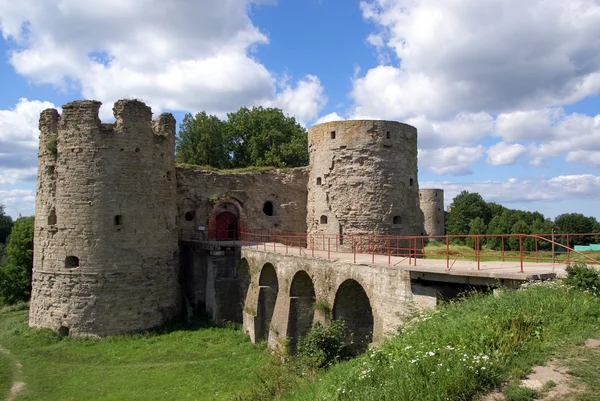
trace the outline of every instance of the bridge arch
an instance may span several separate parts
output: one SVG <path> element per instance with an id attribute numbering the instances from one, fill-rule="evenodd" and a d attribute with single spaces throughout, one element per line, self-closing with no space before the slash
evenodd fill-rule
<path id="1" fill-rule="evenodd" d="M 349 333 L 349 340 L 355 353 L 359 353 L 365 350 L 372 340 L 374 323 L 373 314 L 370 301 L 363 287 L 356 280 L 350 279 L 346 279 L 339 287 L 336 293 L 333 310 L 333 318 L 345 320 Z"/>
<path id="2" fill-rule="evenodd" d="M 315 291 L 313 282 L 307 271 L 301 270 L 294 275 L 290 288 L 290 293 L 287 336 L 289 339 L 289 346 L 292 353 L 296 352 L 299 341 L 307 334 L 311 327 L 314 319 L 314 315 L 313 304 L 315 300 Z"/>
<path id="3" fill-rule="evenodd" d="M 268 340 L 270 326 L 274 311 L 279 289 L 279 285 L 276 271 L 274 266 L 270 263 L 265 263 L 262 268 L 259 278 L 259 284 L 258 305 L 256 313 L 256 319 L 255 323 L 256 327 L 256 342 L 264 340 Z"/>

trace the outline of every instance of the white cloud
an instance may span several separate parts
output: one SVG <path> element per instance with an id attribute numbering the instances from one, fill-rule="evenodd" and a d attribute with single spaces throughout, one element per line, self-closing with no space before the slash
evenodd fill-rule
<path id="1" fill-rule="evenodd" d="M 518 111 L 507 113 L 503 113 L 497 116 L 495 126 L 494 135 L 502 137 L 505 141 L 526 140 L 549 140 L 553 138 L 554 134 L 552 127 L 557 121 L 565 117 L 564 111 L 560 108 L 552 109 L 530 110 L 524 111 Z"/>
<path id="2" fill-rule="evenodd" d="M 492 131 L 494 121 L 492 116 L 486 113 L 460 113 L 452 118 L 445 120 L 430 120 L 423 115 L 405 120 L 408 124 L 415 126 L 418 130 L 418 135 L 419 147 L 425 149 L 438 148 L 441 146 L 450 146 L 461 145 L 465 146 L 477 144 L 482 139 Z"/>
<path id="3" fill-rule="evenodd" d="M 308 75 L 305 79 L 298 82 L 295 88 L 291 86 L 284 80 L 281 91 L 276 96 L 274 100 L 267 100 L 262 103 L 266 106 L 273 106 L 281 108 L 295 116 L 301 124 L 306 125 L 307 121 L 314 120 L 327 102 L 327 98 L 324 94 L 324 89 L 321 85 L 320 80 L 315 75 Z"/>
<path id="4" fill-rule="evenodd" d="M 600 200 L 600 176 L 589 174 L 582 175 L 563 175 L 547 179 L 542 178 L 528 179 L 518 179 L 512 178 L 505 181 L 450 182 L 446 181 L 439 182 L 429 181 L 419 182 L 420 188 L 440 188 L 445 190 L 444 198 L 447 204 L 451 203 L 452 199 L 463 190 L 479 193 L 487 202 L 496 202 L 502 204 L 540 202 L 555 202 L 579 199 L 586 200 Z"/>
<path id="5" fill-rule="evenodd" d="M 354 80 L 353 96 L 358 114 L 402 119 L 422 114 L 434 119 L 446 119 L 460 112 L 478 112 L 484 110 L 493 114 L 524 109 L 538 109 L 569 104 L 600 91 L 600 54 L 596 51 L 600 44 L 600 4 L 594 0 L 579 0 L 566 2 L 562 0 L 488 0 L 483 8 L 478 0 L 453 1 L 374 0 L 360 2 L 364 18 L 378 26 L 377 33 L 400 61 L 399 66 L 383 65 L 373 68 Z"/>
<path id="6" fill-rule="evenodd" d="M 313 125 L 321 124 L 323 123 L 335 121 L 341 121 L 346 120 L 336 112 L 332 112 L 321 117 L 314 122 Z"/>
<path id="7" fill-rule="evenodd" d="M 48 108 L 55 108 L 52 103 L 35 100 L 31 101 L 21 98 L 13 110 L 0 110 L 0 187 L 14 184 L 22 180 L 29 180 L 34 177 L 37 164 L 37 152 L 39 132 L 38 123 L 40 112 Z"/>
<path id="8" fill-rule="evenodd" d="M 15 189 L 11 190 L 0 190 L 0 204 L 5 205 L 5 213 L 15 218 L 20 215 L 25 216 L 30 216 L 34 214 L 35 204 L 35 193 L 31 190 L 24 190 Z"/>
<path id="9" fill-rule="evenodd" d="M 514 164 L 521 155 L 528 150 L 523 145 L 515 143 L 516 144 L 508 144 L 504 142 L 499 142 L 488 148 L 487 152 L 488 156 L 487 163 L 493 165 L 510 165 Z"/>
<path id="10" fill-rule="evenodd" d="M 418 158 L 420 167 L 430 171 L 439 175 L 449 174 L 454 175 L 467 175 L 472 173 L 471 166 L 481 159 L 484 147 L 480 145 L 476 147 L 468 147 L 454 146 L 431 150 L 427 149 L 419 149 Z"/>
<path id="11" fill-rule="evenodd" d="M 10 61 L 17 72 L 36 82 L 49 83 L 66 89 L 79 88 L 85 98 L 94 98 L 109 104 L 122 97 L 134 97 L 146 101 L 154 110 L 165 109 L 189 111 L 205 110 L 210 113 L 222 115 L 245 105 L 249 106 L 271 101 L 302 119 L 316 118 L 326 101 L 318 78 L 310 76 L 291 86 L 284 86 L 282 93 L 277 93 L 276 80 L 266 68 L 252 57 L 254 47 L 268 43 L 268 37 L 253 24 L 248 15 L 251 6 L 261 0 L 186 1 L 132 0 L 64 0 L 58 3 L 50 0 L 24 0 L 17 2 L 0 2 L 0 28 L 5 39 L 14 40 L 18 45 L 10 52 Z"/>

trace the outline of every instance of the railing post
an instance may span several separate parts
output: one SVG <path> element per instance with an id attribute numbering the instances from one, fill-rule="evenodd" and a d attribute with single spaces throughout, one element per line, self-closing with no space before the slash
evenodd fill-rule
<path id="1" fill-rule="evenodd" d="M 504 235 L 501 235 L 501 250 L 502 262 L 506 261 L 505 260 L 504 255 Z"/>
<path id="2" fill-rule="evenodd" d="M 371 244 L 372 248 L 371 247 L 372 253 L 372 264 L 374 264 L 375 248 L 375 241 L 373 240 Z"/>
<path id="3" fill-rule="evenodd" d="M 535 241 L 535 245 L 536 259 L 536 263 L 539 263 L 539 259 L 538 244 L 538 239 L 536 236 Z"/>
<path id="4" fill-rule="evenodd" d="M 355 238 L 356 237 L 352 236 L 352 240 L 353 256 L 353 262 L 356 263 L 356 251 L 355 242 Z"/>
<path id="5" fill-rule="evenodd" d="M 417 264 L 417 253 L 418 243 L 418 239 L 416 236 L 414 239 L 414 266 L 418 265 Z"/>
<path id="6" fill-rule="evenodd" d="M 314 250 L 315 240 L 314 236 L 311 236 L 311 254 L 313 258 L 314 256 Z"/>
<path id="7" fill-rule="evenodd" d="M 449 270 L 449 240 L 448 235 L 445 236 L 446 246 L 446 254 L 447 270 Z"/>
<path id="8" fill-rule="evenodd" d="M 523 257 L 522 240 L 522 235 L 519 235 L 519 243 L 520 261 L 520 272 L 523 272 Z"/>
<path id="9" fill-rule="evenodd" d="M 479 253 L 480 238 L 477 234 L 475 244 L 476 242 L 476 249 L 475 249 L 477 257 L 477 270 L 480 270 L 480 251 Z"/>
<path id="10" fill-rule="evenodd" d="M 327 246 L 328 252 L 328 259 L 330 259 L 330 238 L 328 238 L 328 248 Z"/>
<path id="11" fill-rule="evenodd" d="M 388 265 L 392 264 L 391 263 L 391 259 L 390 246 L 390 238 L 388 238 L 387 241 L 387 245 L 388 261 Z"/>
<path id="12" fill-rule="evenodd" d="M 567 263 L 570 263 L 570 247 L 569 234 L 567 234 L 566 237 L 567 256 Z"/>

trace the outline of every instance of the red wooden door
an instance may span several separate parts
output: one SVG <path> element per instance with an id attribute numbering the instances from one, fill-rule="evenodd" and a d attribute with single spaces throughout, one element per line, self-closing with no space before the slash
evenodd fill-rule
<path id="1" fill-rule="evenodd" d="M 222 212 L 217 215 L 216 220 L 216 231 L 215 235 L 217 240 L 238 240 L 238 224 L 236 216 L 229 212 Z"/>

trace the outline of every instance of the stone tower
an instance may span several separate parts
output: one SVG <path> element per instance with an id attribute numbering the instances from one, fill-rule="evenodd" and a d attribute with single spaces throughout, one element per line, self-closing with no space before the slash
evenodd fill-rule
<path id="1" fill-rule="evenodd" d="M 417 129 L 409 125 L 393 121 L 349 120 L 321 124 L 311 127 L 308 131 L 310 169 L 308 185 L 307 228 L 309 234 L 352 234 L 363 233 L 385 235 L 421 235 L 423 218 L 419 205 L 417 171 Z"/>
<path id="2" fill-rule="evenodd" d="M 178 233 L 176 227 L 176 201 L 174 155 L 175 121 L 171 114 L 163 114 L 153 122 L 151 109 L 141 102 L 134 100 L 117 101 L 113 108 L 116 124 L 102 124 L 97 114 L 101 103 L 96 101 L 74 101 L 63 106 L 62 115 L 52 108 L 41 112 L 36 204 L 34 265 L 29 324 L 33 327 L 47 327 L 65 335 L 85 335 L 100 336 L 150 328 L 161 324 L 178 313 L 177 265 L 178 255 Z"/>
<path id="3" fill-rule="evenodd" d="M 424 215 L 424 223 L 425 235 L 432 236 L 441 236 L 445 235 L 445 222 L 444 199 L 444 193 L 442 189 L 419 189 L 420 205 Z"/>

